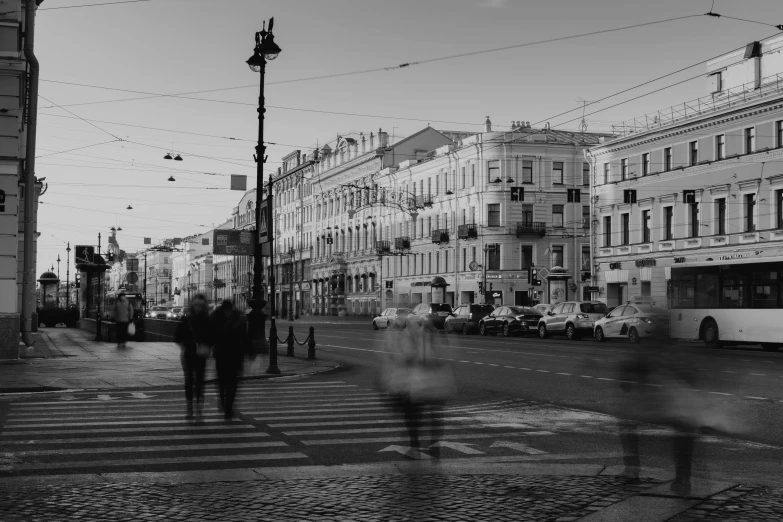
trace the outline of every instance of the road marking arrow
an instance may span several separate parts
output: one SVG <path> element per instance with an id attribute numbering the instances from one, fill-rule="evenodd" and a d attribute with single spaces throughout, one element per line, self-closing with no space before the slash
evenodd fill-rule
<path id="1" fill-rule="evenodd" d="M 505 447 L 529 454 L 530 455 L 546 454 L 547 452 L 533 448 L 523 443 L 507 441 L 495 441 L 489 448 L 500 447 Z"/>
<path id="2" fill-rule="evenodd" d="M 472 444 L 461 443 L 455 442 L 447 442 L 439 441 L 429 447 L 432 448 L 448 448 L 467 454 L 484 454 L 484 452 L 478 450 L 470 447 Z"/>
<path id="3" fill-rule="evenodd" d="M 99 394 L 98 396 L 97 394 L 97 399 L 92 399 L 95 400 L 108 401 L 112 400 L 116 400 L 119 399 L 108 394 Z"/>
<path id="4" fill-rule="evenodd" d="M 400 453 L 400 454 L 414 459 L 419 460 L 431 459 L 431 456 L 421 452 L 419 449 L 409 447 L 394 445 L 392 445 L 378 451 L 381 452 L 387 452 L 392 451 Z"/>
<path id="5" fill-rule="evenodd" d="M 154 396 L 145 394 L 144 392 L 132 392 L 131 395 L 132 397 L 142 399 L 156 397 Z"/>

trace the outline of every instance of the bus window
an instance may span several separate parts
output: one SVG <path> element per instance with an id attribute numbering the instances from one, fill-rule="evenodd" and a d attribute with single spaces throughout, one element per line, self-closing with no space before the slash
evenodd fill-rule
<path id="1" fill-rule="evenodd" d="M 747 299 L 744 287 L 747 281 L 747 277 L 745 274 L 731 273 L 723 273 L 721 293 L 721 308 L 745 308 Z"/>
<path id="2" fill-rule="evenodd" d="M 751 294 L 752 300 L 752 308 L 777 308 L 777 297 L 778 275 L 776 271 L 764 270 L 766 271 L 754 271 L 752 274 L 752 290 Z"/>
<path id="3" fill-rule="evenodd" d="M 696 293 L 695 306 L 698 308 L 715 308 L 719 306 L 719 274 L 698 274 L 696 277 Z"/>
<path id="4" fill-rule="evenodd" d="M 695 278 L 693 275 L 685 274 L 677 275 L 679 276 L 671 281 L 672 296 L 672 308 L 694 308 L 695 286 Z"/>

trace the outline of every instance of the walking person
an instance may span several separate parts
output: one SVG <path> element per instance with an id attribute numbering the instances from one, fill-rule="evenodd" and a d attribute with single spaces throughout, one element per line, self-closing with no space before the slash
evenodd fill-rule
<path id="1" fill-rule="evenodd" d="M 231 300 L 223 300 L 220 306 L 214 311 L 210 320 L 210 326 L 213 333 L 214 345 L 213 351 L 218 379 L 218 389 L 220 401 L 220 408 L 223 412 L 225 419 L 232 419 L 234 414 L 233 407 L 243 366 L 243 362 L 247 337 L 247 322 L 245 316 L 234 307 Z"/>
<path id="2" fill-rule="evenodd" d="M 114 304 L 113 316 L 116 326 L 117 348 L 125 348 L 128 335 L 128 328 L 131 321 L 133 321 L 133 307 L 131 303 L 127 298 L 124 292 L 118 295 L 118 297 Z"/>
<path id="3" fill-rule="evenodd" d="M 181 362 L 184 372 L 187 407 L 186 419 L 192 419 L 194 415 L 194 398 L 196 402 L 195 414 L 200 417 L 203 411 L 204 381 L 206 362 L 212 342 L 209 321 L 209 316 L 206 298 L 203 294 L 198 294 L 191 300 L 189 312 L 180 320 L 175 333 L 175 342 L 181 347 Z"/>

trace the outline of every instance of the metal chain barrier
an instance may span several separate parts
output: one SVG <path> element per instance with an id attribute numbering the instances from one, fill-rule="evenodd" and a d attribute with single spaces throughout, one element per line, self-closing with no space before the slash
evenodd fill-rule
<path id="1" fill-rule="evenodd" d="M 315 347 L 316 345 L 314 337 L 314 327 L 310 325 L 308 337 L 302 342 L 300 342 L 296 339 L 293 326 L 289 324 L 289 330 L 287 338 L 283 340 L 278 337 L 278 341 L 280 344 L 287 343 L 287 351 L 286 356 L 293 357 L 295 356 L 295 343 L 303 347 L 306 343 L 308 347 L 308 359 L 315 359 Z"/>

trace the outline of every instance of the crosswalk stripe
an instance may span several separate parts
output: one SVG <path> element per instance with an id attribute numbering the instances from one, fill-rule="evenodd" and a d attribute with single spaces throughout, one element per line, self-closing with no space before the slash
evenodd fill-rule
<path id="1" fill-rule="evenodd" d="M 386 427 L 378 428 L 344 429 L 316 430 L 311 430 L 282 432 L 287 436 L 301 436 L 351 434 L 395 432 L 403 432 L 407 431 L 407 426 L 399 420 L 398 425 Z M 439 429 L 447 430 L 476 428 L 480 429 L 484 426 L 478 425 L 447 425 L 443 424 Z M 428 429 L 433 426 L 429 423 L 418 426 L 421 429 Z"/>
<path id="2" fill-rule="evenodd" d="M 296 384 L 262 384 L 251 381 L 244 381 L 240 386 L 247 389 L 266 389 L 295 390 L 299 389 L 308 390 L 328 389 L 337 388 L 358 388 L 358 385 L 348 384 L 343 381 L 339 381 L 324 383 Z M 168 393 L 175 394 L 180 394 L 183 392 L 179 388 L 175 389 L 165 388 L 167 389 L 145 389 L 144 393 L 151 394 L 164 394 Z"/>
<path id="3" fill-rule="evenodd" d="M 80 415 L 58 416 L 49 416 L 45 418 L 35 419 L 26 418 L 22 419 L 11 419 L 6 422 L 5 426 L 12 427 L 20 423 L 30 423 L 37 422 L 44 423 L 54 421 L 62 421 L 60 422 L 74 421 L 105 420 L 105 421 L 125 419 L 129 419 L 134 420 L 138 419 L 173 418 L 185 421 L 182 411 L 168 413 L 160 412 L 149 413 L 147 409 L 147 415 L 122 415 L 111 412 L 107 412 L 103 415 L 96 415 L 84 416 Z M 203 413 L 202 418 L 223 418 L 223 413 Z"/>
<path id="4" fill-rule="evenodd" d="M 244 430 L 254 430 L 256 426 L 241 424 L 219 424 L 207 426 L 198 425 L 180 426 L 158 426 L 154 428 L 156 432 L 173 431 L 192 431 L 192 433 L 197 433 L 211 431 Z M 57 430 L 46 430 L 45 435 L 63 435 L 83 433 L 86 434 L 109 433 L 130 433 L 139 432 L 150 433 L 150 427 L 120 427 L 118 428 L 96 428 Z M 0 439 L 7 436 L 19 437 L 24 436 L 38 436 L 42 435 L 42 431 L 21 431 L 13 430 L 6 433 L 4 432 L 0 435 Z"/>
<path id="5" fill-rule="evenodd" d="M 240 443 L 222 444 L 200 445 L 170 445 L 126 447 L 94 448 L 55 449 L 47 450 L 36 450 L 24 451 L 23 456 L 28 457 L 58 455 L 99 455 L 119 453 L 138 453 L 161 452 L 188 451 L 198 451 L 220 449 L 243 449 L 279 447 L 287 447 L 287 443 L 280 441 L 267 441 L 263 442 Z M 127 459 L 132 462 L 131 458 Z"/>
<path id="6" fill-rule="evenodd" d="M 17 436 L 11 439 L 5 440 L 0 438 L 0 442 L 4 445 L 12 446 L 15 445 L 37 446 L 42 445 L 54 445 L 98 443 L 108 442 L 113 443 L 149 442 L 158 441 L 185 440 L 231 439 L 236 440 L 269 437 L 268 433 L 254 432 L 256 433 L 230 433 L 208 434 L 178 435 L 154 436 L 134 436 L 114 437 L 84 438 L 80 436 L 75 438 L 61 439 L 29 439 L 19 440 Z"/>
<path id="7" fill-rule="evenodd" d="M 401 423 L 401 421 L 398 415 L 394 418 L 376 420 L 370 420 L 366 419 L 351 421 L 312 422 L 281 423 L 268 424 L 269 427 L 276 428 L 314 427 L 337 426 L 363 425 L 380 424 Z M 474 417 L 441 417 L 442 421 L 448 420 L 454 422 L 475 420 Z"/>
<path id="8" fill-rule="evenodd" d="M 353 407 L 342 408 L 338 411 L 345 412 L 372 411 L 377 411 L 379 408 L 363 407 L 355 407 L 351 406 Z M 322 409 L 288 409 L 283 411 L 286 413 L 319 413 L 323 411 Z M 248 413 L 262 415 L 272 415 L 280 412 L 273 410 L 256 410 L 252 411 L 247 411 L 244 413 Z"/>
<path id="9" fill-rule="evenodd" d="M 534 432 L 495 433 L 473 433 L 445 434 L 439 437 L 440 439 L 449 440 L 476 439 L 508 437 L 540 436 L 543 435 L 554 435 L 554 432 L 544 431 L 538 431 Z M 306 445 L 340 445 L 349 444 L 372 443 L 403 442 L 409 442 L 409 437 L 390 437 L 368 438 L 346 439 L 310 440 L 303 440 L 302 443 Z"/>
<path id="10" fill-rule="evenodd" d="M 249 463 L 257 461 L 274 460 L 299 459 L 308 458 L 305 454 L 297 452 L 289 453 L 261 453 L 233 455 L 210 455 L 191 457 L 184 457 L 110 460 L 90 461 L 70 461 L 16 464 L 9 466 L 14 471 L 51 470 L 94 467 L 99 468 L 118 467 L 126 470 L 132 466 L 188 464 L 205 464 L 220 462 L 236 462 L 242 467 L 248 467 Z M 215 469 L 212 467 L 204 466 L 208 469 Z"/>
<path id="11" fill-rule="evenodd" d="M 13 426 L 13 428 L 36 428 L 49 427 L 53 428 L 69 426 L 96 426 L 119 425 L 125 425 L 129 424 L 134 425 L 141 424 L 145 425 L 164 424 L 178 424 L 182 426 L 187 426 L 191 425 L 190 421 L 184 419 L 170 420 L 136 421 L 135 420 L 98 422 L 89 423 L 79 422 L 67 422 L 44 424 L 18 424 Z M 233 423 L 239 423 L 243 421 L 236 419 L 232 419 L 228 421 L 222 419 L 213 421 L 209 420 L 200 421 L 201 424 L 220 423 L 228 422 Z M 6 423 L 4 431 L 10 427 Z"/>

